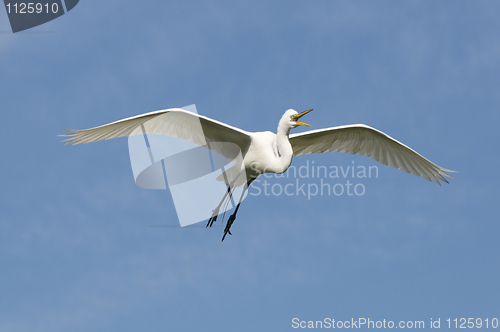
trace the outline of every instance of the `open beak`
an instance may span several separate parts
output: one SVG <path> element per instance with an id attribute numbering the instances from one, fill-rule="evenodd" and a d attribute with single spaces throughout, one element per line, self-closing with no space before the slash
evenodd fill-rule
<path id="1" fill-rule="evenodd" d="M 296 124 L 299 125 L 311 127 L 310 125 L 302 122 L 296 121 L 306 114 L 312 111 L 314 109 L 310 109 L 310 110 L 305 111 L 299 114 L 295 117 Z"/>

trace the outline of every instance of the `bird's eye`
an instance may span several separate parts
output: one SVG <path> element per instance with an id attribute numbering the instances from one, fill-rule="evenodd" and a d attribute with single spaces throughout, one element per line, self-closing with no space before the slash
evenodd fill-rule
<path id="1" fill-rule="evenodd" d="M 295 121 L 296 115 L 291 115 L 290 118 L 291 121 Z"/>

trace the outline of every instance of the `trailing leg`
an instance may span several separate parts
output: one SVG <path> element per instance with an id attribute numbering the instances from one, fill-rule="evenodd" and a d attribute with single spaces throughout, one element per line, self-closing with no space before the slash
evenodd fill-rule
<path id="1" fill-rule="evenodd" d="M 232 192 L 234 191 L 234 187 L 233 187 L 235 182 L 240 175 L 240 173 L 229 185 L 225 172 L 223 172 L 224 179 L 226 184 L 227 184 L 227 190 L 222 199 L 215 209 L 213 210 L 212 211 L 212 215 L 207 224 L 206 227 L 212 227 L 213 223 L 216 221 L 219 214 L 220 207 L 222 206 L 226 199 L 226 197 L 228 197 L 228 201 L 232 196 Z"/>
<path id="2" fill-rule="evenodd" d="M 239 201 L 236 207 L 234 212 L 229 218 L 227 222 L 226 226 L 224 230 L 224 234 L 222 239 L 221 242 L 224 241 L 225 238 L 228 233 L 231 235 L 230 229 L 235 219 L 243 198 L 246 191 L 250 185 L 255 179 L 255 178 L 251 179 L 250 179 L 244 187 Z"/>

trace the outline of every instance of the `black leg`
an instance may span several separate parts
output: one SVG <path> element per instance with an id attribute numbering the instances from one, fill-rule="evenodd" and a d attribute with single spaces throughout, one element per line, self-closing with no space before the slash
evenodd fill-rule
<path id="1" fill-rule="evenodd" d="M 237 174 L 239 175 L 229 184 L 225 172 L 223 172 L 224 179 L 226 184 L 227 184 L 227 190 L 225 194 L 220 202 L 216 208 L 212 211 L 212 215 L 207 224 L 206 227 L 212 227 L 213 223 L 217 220 L 219 213 L 220 208 L 226 199 L 227 196 L 229 195 L 228 201 L 231 198 L 232 194 L 233 187 L 235 182 L 241 174 Z"/>
<path id="2" fill-rule="evenodd" d="M 221 241 L 222 242 L 225 238 L 228 233 L 231 235 L 230 229 L 233 223 L 236 218 L 236 215 L 238 211 L 245 193 L 248 188 L 255 179 L 255 178 L 249 180 L 243 189 L 240 199 L 235 209 L 234 213 L 230 216 L 228 220 L 225 228 L 223 237 Z"/>
<path id="3" fill-rule="evenodd" d="M 227 190 L 225 194 L 220 202 L 216 208 L 212 211 L 212 215 L 210 219 L 209 219 L 206 227 L 212 227 L 213 223 L 216 221 L 219 214 L 219 210 L 222 205 L 226 199 L 226 198 L 228 195 L 228 193 L 231 197 L 231 187 L 229 184 L 227 187 Z"/>

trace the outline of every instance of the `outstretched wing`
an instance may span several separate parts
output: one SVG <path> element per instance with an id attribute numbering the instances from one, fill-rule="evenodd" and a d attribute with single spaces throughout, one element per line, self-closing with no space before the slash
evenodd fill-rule
<path id="1" fill-rule="evenodd" d="M 205 146 L 219 153 L 231 161 L 240 152 L 233 149 L 228 150 L 228 145 L 219 143 L 233 143 L 237 145 L 244 156 L 250 144 L 250 137 L 248 132 L 212 119 L 178 108 L 172 108 L 148 113 L 124 119 L 94 128 L 79 130 L 66 130 L 71 133 L 64 135 L 59 135 L 68 137 L 65 141 L 69 144 L 74 144 L 87 143 L 121 137 L 126 137 L 131 135 L 150 134 L 159 134 L 178 138 L 186 140 L 201 146 Z"/>
<path id="2" fill-rule="evenodd" d="M 412 149 L 380 131 L 371 127 L 361 124 L 356 124 L 310 131 L 290 135 L 290 141 L 295 156 L 314 153 L 335 152 L 349 153 L 367 156 L 383 164 L 391 166 L 415 175 L 440 184 L 439 180 L 449 183 L 442 175 L 452 178 L 447 172 L 455 172 L 443 168 L 433 163 Z"/>

